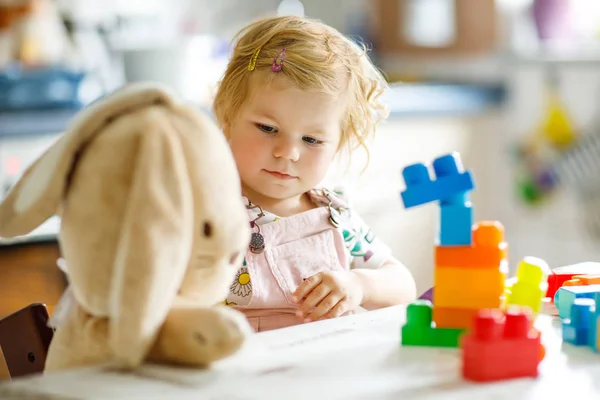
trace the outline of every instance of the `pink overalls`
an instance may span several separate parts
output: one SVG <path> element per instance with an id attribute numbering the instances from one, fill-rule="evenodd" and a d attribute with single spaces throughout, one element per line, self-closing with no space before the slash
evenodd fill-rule
<path id="1" fill-rule="evenodd" d="M 258 332 L 299 324 L 303 321 L 295 315 L 298 305 L 292 302 L 292 294 L 304 279 L 325 270 L 338 271 L 349 270 L 350 256 L 341 233 L 330 221 L 330 212 L 328 207 L 320 207 L 261 225 L 260 231 L 265 240 L 265 250 L 258 255 L 247 250 L 246 259 L 247 268 L 252 282 L 252 296 L 247 306 L 234 306 L 246 315 L 252 327 Z"/>

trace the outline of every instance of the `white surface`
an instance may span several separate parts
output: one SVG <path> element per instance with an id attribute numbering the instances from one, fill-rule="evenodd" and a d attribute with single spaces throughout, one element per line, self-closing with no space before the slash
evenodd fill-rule
<path id="1" fill-rule="evenodd" d="M 99 367 L 18 380 L 0 386 L 0 397 L 6 399 L 38 394 L 91 399 L 108 398 L 112 399 L 157 398 L 186 399 L 379 399 L 464 399 L 470 397 L 476 399 L 547 399 L 577 394 L 577 400 L 600 398 L 600 356 L 587 348 L 561 347 L 560 333 L 549 316 L 541 316 L 536 323 L 543 332 L 543 340 L 547 347 L 547 356 L 540 366 L 540 375 L 537 379 L 525 378 L 486 384 L 477 384 L 464 381 L 460 375 L 460 350 L 416 347 L 401 347 L 399 331 L 404 318 L 404 307 L 395 307 L 386 309 L 254 335 L 244 349 L 236 355 L 204 371 L 147 366 L 134 374 L 118 374 Z"/>

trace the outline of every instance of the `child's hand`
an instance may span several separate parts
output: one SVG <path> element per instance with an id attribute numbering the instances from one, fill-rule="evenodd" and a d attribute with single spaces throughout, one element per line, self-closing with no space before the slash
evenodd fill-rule
<path id="1" fill-rule="evenodd" d="M 325 271 L 314 275 L 306 279 L 297 289 L 294 294 L 293 300 L 297 303 L 302 303 L 295 314 L 299 317 L 303 318 L 305 322 L 338 317 L 347 312 L 356 309 L 361 303 L 364 295 L 360 279 L 357 275 L 349 271 L 334 272 L 330 271 Z"/>

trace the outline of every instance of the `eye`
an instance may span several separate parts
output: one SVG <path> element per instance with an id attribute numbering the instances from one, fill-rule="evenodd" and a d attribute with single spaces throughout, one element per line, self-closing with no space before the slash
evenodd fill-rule
<path id="1" fill-rule="evenodd" d="M 315 145 L 323 144 L 324 143 L 323 141 L 310 137 L 307 136 L 303 137 L 303 139 L 305 142 L 310 144 Z"/>
<path id="2" fill-rule="evenodd" d="M 257 123 L 258 124 L 255 124 L 256 127 L 263 132 L 268 133 L 277 133 L 278 131 L 276 128 L 271 126 Z"/>
<path id="3" fill-rule="evenodd" d="M 212 229 L 213 231 L 212 225 L 210 222 L 206 221 L 203 226 L 203 233 L 205 237 L 211 237 L 212 235 Z"/>

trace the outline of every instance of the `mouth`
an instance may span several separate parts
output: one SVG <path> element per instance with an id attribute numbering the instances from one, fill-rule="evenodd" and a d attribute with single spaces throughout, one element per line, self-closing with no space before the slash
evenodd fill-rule
<path id="1" fill-rule="evenodd" d="M 285 180 L 289 180 L 297 178 L 296 177 L 283 172 L 265 170 L 266 172 L 275 177 L 279 179 Z"/>

